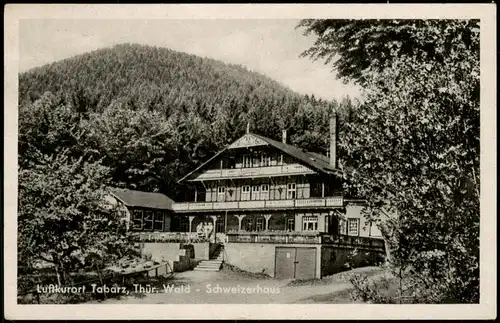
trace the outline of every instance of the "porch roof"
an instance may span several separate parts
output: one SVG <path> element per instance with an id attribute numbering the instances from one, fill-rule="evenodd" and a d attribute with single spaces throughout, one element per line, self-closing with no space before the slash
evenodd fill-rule
<path id="1" fill-rule="evenodd" d="M 124 205 L 132 207 L 140 207 L 157 209 L 168 210 L 172 210 L 172 206 L 174 201 L 167 196 L 161 193 L 148 192 L 135 190 L 115 188 L 111 188 L 110 193 L 122 202 Z"/>

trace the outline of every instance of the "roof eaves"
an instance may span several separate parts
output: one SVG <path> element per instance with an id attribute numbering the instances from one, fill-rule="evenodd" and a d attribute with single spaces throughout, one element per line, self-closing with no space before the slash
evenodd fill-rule
<path id="1" fill-rule="evenodd" d="M 177 181 L 177 183 L 181 183 L 182 182 L 187 178 L 198 171 L 214 159 L 228 149 L 228 147 L 225 148 L 221 150 L 216 154 L 202 164 L 192 171 Z"/>

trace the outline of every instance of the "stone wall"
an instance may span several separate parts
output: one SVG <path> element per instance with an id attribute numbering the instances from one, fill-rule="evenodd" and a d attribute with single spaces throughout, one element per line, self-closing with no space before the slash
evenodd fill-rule
<path id="1" fill-rule="evenodd" d="M 175 272 L 184 271 L 193 269 L 197 264 L 199 262 L 193 259 L 194 249 L 193 245 L 187 245 L 179 243 L 166 243 L 152 242 L 150 243 L 141 243 L 141 254 L 150 256 L 152 260 L 159 262 L 164 262 L 168 261 Z"/>
<path id="2" fill-rule="evenodd" d="M 225 261 L 229 264 L 233 265 L 243 270 L 255 273 L 265 273 L 274 278 L 275 252 L 275 244 L 241 243 L 229 243 L 225 245 Z"/>
<path id="3" fill-rule="evenodd" d="M 202 243 L 193 243 L 189 245 L 193 247 L 193 258 L 197 260 L 209 260 L 212 256 L 217 248 L 219 244 L 215 243 L 204 242 Z"/>

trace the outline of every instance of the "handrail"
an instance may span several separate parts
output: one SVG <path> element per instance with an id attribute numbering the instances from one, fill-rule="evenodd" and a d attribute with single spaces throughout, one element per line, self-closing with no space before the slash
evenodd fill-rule
<path id="1" fill-rule="evenodd" d="M 229 201 L 197 202 L 181 202 L 173 204 L 173 211 L 188 211 L 211 210 L 243 209 L 278 208 L 288 208 L 311 207 L 334 207 L 343 206 L 344 201 L 342 196 L 333 196 L 329 197 L 318 197 L 302 199 L 259 200 Z"/>
<path id="2" fill-rule="evenodd" d="M 252 176 L 266 175 L 270 175 L 295 174 L 314 174 L 315 172 L 307 167 L 297 163 L 281 165 L 264 166 L 254 167 L 232 168 L 224 168 L 210 169 L 199 175 L 196 179 L 201 180 L 205 179 L 224 178 L 230 178 Z"/>
<path id="3" fill-rule="evenodd" d="M 228 232 L 227 235 L 229 243 L 281 243 L 288 244 L 292 243 L 311 244 L 333 245 L 381 251 L 385 251 L 385 243 L 383 239 L 374 237 L 351 236 L 345 235 L 333 235 L 320 232 L 314 232 L 306 234 L 302 232 L 250 232 L 239 231 L 235 232 Z"/>

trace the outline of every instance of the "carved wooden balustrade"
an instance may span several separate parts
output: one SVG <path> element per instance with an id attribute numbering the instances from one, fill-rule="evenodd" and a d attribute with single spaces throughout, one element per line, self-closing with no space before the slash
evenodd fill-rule
<path id="1" fill-rule="evenodd" d="M 273 200 L 234 201 L 220 202 L 191 202 L 173 203 L 173 210 L 177 212 L 200 211 L 214 211 L 237 210 L 266 209 L 295 209 L 315 207 L 343 207 L 343 197 L 340 196 L 336 197 L 313 198 L 305 199 Z"/>

